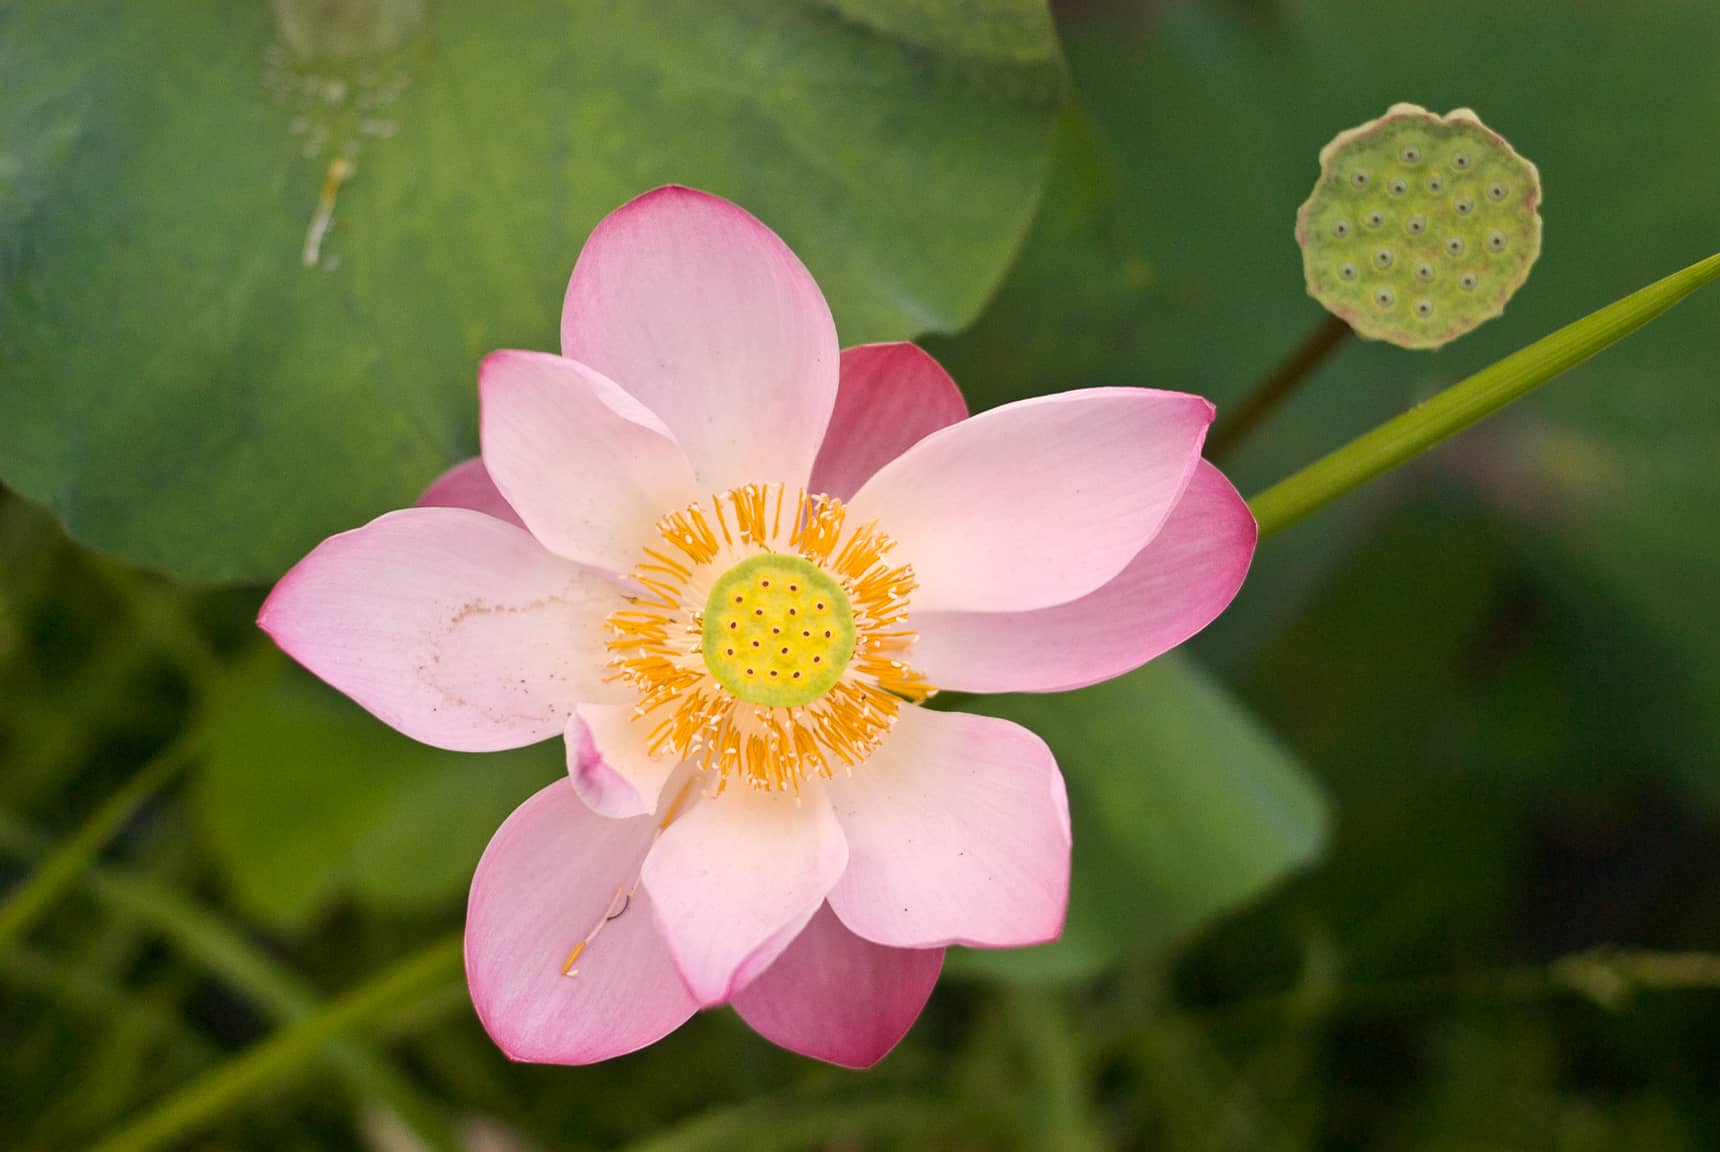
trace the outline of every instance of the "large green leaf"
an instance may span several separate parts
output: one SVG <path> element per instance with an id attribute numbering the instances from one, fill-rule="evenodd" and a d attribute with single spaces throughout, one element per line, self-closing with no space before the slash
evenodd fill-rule
<path id="1" fill-rule="evenodd" d="M 1320 789 L 1276 740 L 1222 688 L 1184 658 L 1173 654 L 1119 679 L 1070 694 L 997 697 L 977 702 L 974 710 L 1009 718 L 1041 734 L 1056 755 L 1067 780 L 1074 833 L 1074 872 L 1066 933 L 1055 945 L 1010 952 L 968 952 L 958 961 L 964 968 L 1024 979 L 1084 977 L 1103 969 L 1129 951 L 1173 945 L 1217 916 L 1232 910 L 1318 857 L 1327 839 L 1327 809 Z"/>
<path id="2" fill-rule="evenodd" d="M 584 236 L 604 213 L 652 185 L 678 180 L 734 198 L 778 229 L 806 260 L 828 294 L 846 344 L 961 326 L 981 308 L 1019 244 L 1039 193 L 1063 83 L 1053 30 L 1041 0 L 981 4 L 891 0 L 596 3 L 592 0 L 427 1 L 415 26 L 412 0 L 281 0 L 276 4 L 26 0 L 0 7 L 0 400 L 0 476 L 56 511 L 78 539 L 190 579 L 270 578 L 322 536 L 404 502 L 475 444 L 474 366 L 496 346 L 555 348 L 560 294 Z M 316 59 L 293 46 L 331 54 L 364 38 L 348 28 L 311 35 L 270 15 L 369 9 L 408 17 L 405 40 L 384 55 Z M 333 227 L 315 244 L 311 224 L 326 191 L 333 191 Z M 354 166 L 345 182 L 328 180 L 339 156 Z"/>
<path id="3" fill-rule="evenodd" d="M 209 750 L 196 782 L 197 811 L 205 839 L 235 899 L 249 913 L 282 928 L 298 928 L 338 897 L 348 895 L 376 904 L 408 908 L 444 904 L 464 893 L 483 846 L 512 808 L 563 771 L 560 741 L 525 750 L 477 756 L 436 750 L 395 733 L 270 650 L 212 690 Z"/>

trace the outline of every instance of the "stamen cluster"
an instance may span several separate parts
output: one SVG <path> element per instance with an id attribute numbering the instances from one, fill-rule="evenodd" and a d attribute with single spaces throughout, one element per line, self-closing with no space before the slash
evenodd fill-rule
<path id="1" fill-rule="evenodd" d="M 848 530 L 846 505 L 834 497 L 796 492 L 792 500 L 782 484 L 752 484 L 668 514 L 655 525 L 664 547 L 646 547 L 644 560 L 630 574 L 635 588 L 627 607 L 608 616 L 610 676 L 639 690 L 634 721 L 650 725 L 646 744 L 653 755 L 672 755 L 715 773 L 719 791 L 733 776 L 758 789 L 795 792 L 807 778 L 860 764 L 892 727 L 904 702 L 920 703 L 936 691 L 905 661 L 916 635 L 907 625 L 909 596 L 916 587 L 912 567 L 887 561 L 895 542 L 872 521 Z M 704 642 L 711 590 L 740 564 L 770 553 L 800 557 L 834 582 L 847 599 L 853 634 L 852 652 L 828 689 L 803 704 L 771 705 L 738 695 L 713 673 L 713 661 L 723 661 Z"/>

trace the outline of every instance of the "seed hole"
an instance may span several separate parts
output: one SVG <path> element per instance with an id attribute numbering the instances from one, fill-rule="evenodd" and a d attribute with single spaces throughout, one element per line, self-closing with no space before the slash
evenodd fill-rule
<path id="1" fill-rule="evenodd" d="M 1358 270 L 1354 264 L 1346 262 L 1339 267 L 1338 272 L 1340 279 L 1347 281 L 1353 281 L 1357 278 Z"/>
<path id="2" fill-rule="evenodd" d="M 1425 299 L 1421 299 L 1416 302 L 1414 306 L 1415 314 L 1420 318 L 1425 319 L 1433 316 L 1434 308 L 1432 302 Z"/>
<path id="3" fill-rule="evenodd" d="M 1420 149 L 1412 145 L 1404 147 L 1400 152 L 1400 156 L 1403 162 L 1407 164 L 1415 164 L 1419 163 L 1422 157 Z"/>
<path id="4" fill-rule="evenodd" d="M 1382 248 L 1377 250 L 1373 255 L 1373 262 L 1376 268 L 1383 270 L 1390 268 L 1393 262 L 1393 255 L 1390 249 Z"/>
<path id="5" fill-rule="evenodd" d="M 1389 190 L 1393 196 L 1402 196 L 1407 192 L 1408 188 L 1407 182 L 1401 178 L 1394 178 L 1388 185 Z"/>
<path id="6" fill-rule="evenodd" d="M 1365 170 L 1357 170 L 1351 174 L 1351 182 L 1354 187 L 1360 189 L 1365 188 L 1369 185 L 1371 177 L 1369 173 Z"/>
<path id="7" fill-rule="evenodd" d="M 1452 166 L 1459 171 L 1468 171 L 1472 165 L 1472 157 L 1465 151 L 1458 151 L 1453 154 L 1451 160 Z"/>
<path id="8" fill-rule="evenodd" d="M 1430 282 L 1434 279 L 1435 271 L 1433 265 L 1424 261 L 1417 264 L 1415 271 L 1416 277 L 1423 282 Z"/>
<path id="9" fill-rule="evenodd" d="M 1435 174 L 1429 177 L 1426 184 L 1427 188 L 1430 192 L 1437 193 L 1442 191 L 1444 187 L 1443 176 Z"/>
<path id="10" fill-rule="evenodd" d="M 1382 288 L 1377 291 L 1374 295 L 1375 303 L 1382 309 L 1389 309 L 1395 302 L 1395 295 L 1390 289 Z"/>
<path id="11" fill-rule="evenodd" d="M 1502 232 L 1496 230 L 1488 234 L 1486 245 L 1490 253 L 1502 253 L 1506 249 L 1508 241 L 1506 235 Z"/>
<path id="12" fill-rule="evenodd" d="M 1468 216 L 1473 212 L 1474 206 L 1473 200 L 1468 197 L 1458 197 L 1454 203 L 1454 207 L 1457 213 L 1461 216 Z"/>
<path id="13" fill-rule="evenodd" d="M 1426 221 L 1424 216 L 1419 214 L 1411 216 L 1406 222 L 1405 229 L 1411 235 L 1420 235 L 1426 230 Z"/>
<path id="14" fill-rule="evenodd" d="M 1460 277 L 1459 282 L 1460 287 L 1465 291 L 1472 291 L 1477 287 L 1478 280 L 1475 274 L 1471 273 L 1466 273 Z"/>
<path id="15" fill-rule="evenodd" d="M 812 657 L 812 662 L 816 664 L 822 662 L 822 656 L 816 655 Z"/>
<path id="16" fill-rule="evenodd" d="M 1501 202 L 1508 196 L 1508 188 L 1503 183 L 1495 182 L 1489 186 L 1487 193 L 1489 199 L 1495 202 Z"/>
<path id="17" fill-rule="evenodd" d="M 1465 241 L 1460 237 L 1454 236 L 1447 239 L 1445 243 L 1445 247 L 1448 253 L 1454 256 L 1462 255 L 1466 248 Z"/>
<path id="18" fill-rule="evenodd" d="M 1382 226 L 1384 222 L 1384 214 L 1377 210 L 1369 213 L 1364 219 L 1368 227 L 1373 228 L 1378 228 Z"/>
<path id="19" fill-rule="evenodd" d="M 1330 230 L 1334 236 L 1341 239 L 1346 238 L 1351 234 L 1351 226 L 1347 220 L 1341 219 L 1334 222 Z"/>

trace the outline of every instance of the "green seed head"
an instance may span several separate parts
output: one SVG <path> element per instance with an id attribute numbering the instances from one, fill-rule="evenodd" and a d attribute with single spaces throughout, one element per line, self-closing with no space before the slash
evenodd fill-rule
<path id="1" fill-rule="evenodd" d="M 836 684 L 854 651 L 856 636 L 850 601 L 840 584 L 808 560 L 794 554 L 764 553 L 738 563 L 717 580 L 709 595 L 702 623 L 702 652 L 709 670 L 724 687 L 741 699 L 771 707 L 798 707 L 812 703 Z"/>
<path id="2" fill-rule="evenodd" d="M 1408 348 L 1437 348 L 1496 316 L 1527 277 L 1541 247 L 1539 171 L 1466 108 L 1440 117 L 1418 106 L 1399 103 L 1380 118 L 1340 134 L 1321 151 L 1321 177 L 1297 216 L 1308 293 L 1366 338 L 1383 340 Z"/>

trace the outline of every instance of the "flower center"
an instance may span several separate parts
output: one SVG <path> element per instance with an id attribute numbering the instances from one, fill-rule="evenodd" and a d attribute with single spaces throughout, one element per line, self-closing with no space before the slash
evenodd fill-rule
<path id="1" fill-rule="evenodd" d="M 841 500 L 790 490 L 779 484 L 752 484 L 667 514 L 656 524 L 660 544 L 649 547 L 629 577 L 636 590 L 607 618 L 610 677 L 638 690 L 634 721 L 644 725 L 649 753 L 692 762 L 716 777 L 719 792 L 733 776 L 757 789 L 797 793 L 804 780 L 861 765 L 891 728 L 904 705 L 924 701 L 936 690 L 907 663 L 916 635 L 906 625 L 914 578 L 910 565 L 893 562 L 894 541 L 873 522 L 850 526 Z"/>
<path id="2" fill-rule="evenodd" d="M 707 601 L 702 628 L 702 647 L 705 663 L 717 681 L 740 699 L 772 707 L 799 707 L 821 698 L 837 682 L 852 656 L 856 640 L 852 610 L 847 594 L 836 581 L 801 556 L 763 553 L 736 564 L 716 581 Z"/>

